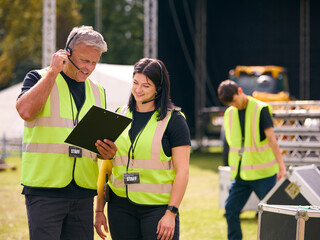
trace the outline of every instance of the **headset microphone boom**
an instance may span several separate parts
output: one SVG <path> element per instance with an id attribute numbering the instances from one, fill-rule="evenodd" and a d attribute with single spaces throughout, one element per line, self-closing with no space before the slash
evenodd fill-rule
<path id="1" fill-rule="evenodd" d="M 65 50 L 71 54 L 68 56 L 69 61 L 80 71 L 80 68 L 72 61 L 70 57 L 72 56 L 72 50 L 69 46 L 71 42 L 78 33 L 76 32 L 70 39 L 67 43 Z"/>

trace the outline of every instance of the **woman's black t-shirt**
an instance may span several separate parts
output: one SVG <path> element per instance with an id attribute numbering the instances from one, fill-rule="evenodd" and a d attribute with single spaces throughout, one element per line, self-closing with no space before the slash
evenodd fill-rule
<path id="1" fill-rule="evenodd" d="M 177 111 L 173 111 L 162 139 L 162 146 L 164 151 L 167 156 L 171 156 L 171 148 L 187 145 L 191 145 L 189 128 L 184 117 Z M 131 133 L 131 141 L 133 141 L 144 127 L 147 123 L 155 111 L 147 112 L 141 112 L 133 111 L 133 119 Z"/>

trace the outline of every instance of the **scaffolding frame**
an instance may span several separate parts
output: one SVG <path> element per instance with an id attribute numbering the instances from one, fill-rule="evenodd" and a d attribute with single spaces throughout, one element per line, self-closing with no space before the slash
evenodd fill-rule
<path id="1" fill-rule="evenodd" d="M 145 17 L 144 24 L 144 57 L 151 58 L 158 58 L 158 0 L 145 0 L 144 3 L 144 13 Z"/>
<path id="2" fill-rule="evenodd" d="M 43 10 L 42 31 L 42 67 L 44 68 L 50 65 L 52 56 L 56 50 L 56 0 L 43 0 Z"/>

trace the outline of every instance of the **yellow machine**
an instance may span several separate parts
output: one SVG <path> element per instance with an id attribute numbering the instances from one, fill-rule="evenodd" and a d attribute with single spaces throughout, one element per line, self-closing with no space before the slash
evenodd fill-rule
<path id="1" fill-rule="evenodd" d="M 239 66 L 229 71 L 229 78 L 237 83 L 243 90 L 245 94 L 251 95 L 259 100 L 268 102 L 273 101 L 289 101 L 289 91 L 287 75 L 285 68 L 278 66 L 271 65 L 265 66 Z"/>
<path id="2" fill-rule="evenodd" d="M 245 94 L 250 95 L 257 99 L 265 102 L 286 101 L 290 101 L 289 93 L 288 80 L 286 70 L 284 67 L 276 66 L 272 65 L 264 66 L 245 66 L 239 65 L 229 71 L 229 78 L 237 83 L 243 90 Z M 223 124 L 223 118 L 225 107 L 211 107 L 203 109 L 203 116 L 205 124 L 205 135 L 211 137 L 216 137 L 221 135 L 221 127 Z"/>

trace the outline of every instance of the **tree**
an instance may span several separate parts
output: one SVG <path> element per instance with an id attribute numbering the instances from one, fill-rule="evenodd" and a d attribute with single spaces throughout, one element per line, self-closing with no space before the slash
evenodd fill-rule
<path id="1" fill-rule="evenodd" d="M 11 80 L 11 76 L 17 62 L 26 59 L 30 60 L 31 59 L 35 60 L 40 58 L 41 36 L 41 18 L 42 14 L 41 13 L 42 5 L 37 2 L 36 0 L 32 1 L 16 0 L 18 1 L 5 0 L 1 0 L 0 3 L 1 40 L 0 45 L 0 82 L 1 86 L 6 85 Z"/>
<path id="2" fill-rule="evenodd" d="M 42 26 L 42 1 L 34 0 L 24 1 L 26 0 L 1 0 L 0 3 L 0 87 L 6 86 L 10 83 L 11 84 L 22 81 L 27 71 L 41 66 Z M 71 30 L 73 26 L 78 25 L 81 18 L 79 12 L 80 6 L 76 0 L 57 0 L 57 6 L 56 10 L 57 14 L 57 45 L 62 46 L 65 44 L 67 33 Z M 68 14 L 66 14 L 66 9 L 68 9 Z"/>
<path id="3" fill-rule="evenodd" d="M 79 25 L 82 19 L 82 16 L 80 12 L 81 6 L 82 5 L 78 2 L 80 1 L 72 0 L 73 1 L 67 0 L 56 0 L 57 8 L 57 20 L 56 18 L 57 24 L 57 32 L 56 36 L 57 40 L 56 46 L 57 44 L 57 49 L 61 49 L 65 48 L 67 38 L 72 28 Z"/>
<path id="4" fill-rule="evenodd" d="M 42 33 L 42 17 L 43 1 L 35 0 L 0 0 L 0 89 L 21 81 L 25 75 L 29 70 L 41 67 Z M 102 0 L 102 33 L 108 45 L 109 49 L 107 53 L 102 55 L 101 62 L 119 64 L 134 64 L 139 58 L 143 57 L 143 39 L 144 15 L 143 0 Z M 66 39 L 70 31 L 74 26 L 85 25 L 89 25 L 94 27 L 95 13 L 95 1 L 91 0 L 56 0 L 57 26 L 57 49 L 65 48 Z"/>
<path id="5" fill-rule="evenodd" d="M 108 52 L 102 55 L 101 62 L 116 64 L 133 64 L 143 56 L 144 18 L 144 9 L 143 0 L 102 0 L 102 7 L 101 11 L 102 19 L 102 33 L 108 45 Z M 80 24 L 90 25 L 94 26 L 95 22 L 95 1 L 79 0 L 82 6 L 81 11 L 83 18 Z"/>

